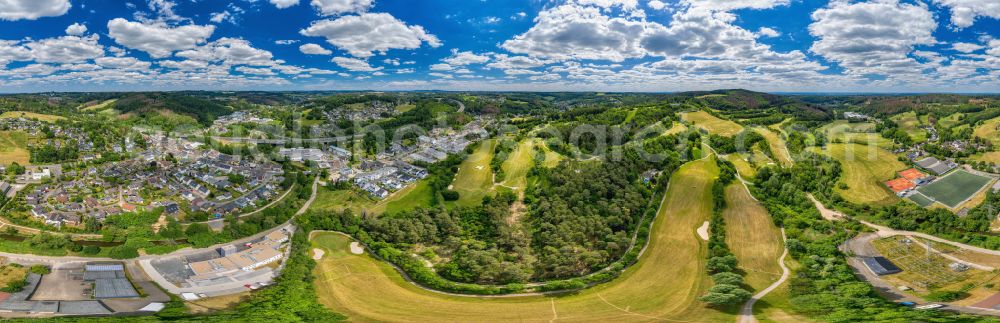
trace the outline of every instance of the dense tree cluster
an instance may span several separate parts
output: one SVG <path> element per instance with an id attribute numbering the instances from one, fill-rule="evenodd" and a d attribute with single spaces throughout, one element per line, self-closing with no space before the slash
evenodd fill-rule
<path id="1" fill-rule="evenodd" d="M 725 188 L 736 179 L 735 166 L 726 160 L 717 160 L 720 171 L 719 176 L 713 183 L 712 190 L 713 207 L 710 222 L 710 234 L 708 244 L 708 256 L 706 269 L 713 279 L 714 285 L 699 299 L 712 306 L 723 307 L 741 304 L 752 295 L 744 286 L 743 278 L 739 272 L 737 259 L 726 243 L 726 225 L 723 212 L 726 206 L 725 193 Z"/>

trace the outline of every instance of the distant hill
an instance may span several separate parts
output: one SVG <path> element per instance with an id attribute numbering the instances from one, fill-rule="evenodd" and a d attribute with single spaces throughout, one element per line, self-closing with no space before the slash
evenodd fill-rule
<path id="1" fill-rule="evenodd" d="M 771 94 L 740 89 L 729 89 L 724 90 L 685 92 L 677 94 L 686 97 L 700 105 L 718 110 L 732 118 L 739 119 L 752 123 L 771 124 L 780 122 L 786 118 L 791 117 L 801 120 L 826 120 L 831 119 L 833 115 L 829 108 L 803 101 L 793 96 L 787 96 Z"/>
<path id="2" fill-rule="evenodd" d="M 115 104 L 116 109 L 123 113 L 134 113 L 141 114 L 145 113 L 165 110 L 195 118 L 200 123 L 206 125 L 211 124 L 217 117 L 231 113 L 231 109 L 223 104 L 214 101 L 175 93 L 157 92 L 155 93 L 140 93 L 128 94 L 120 98 Z"/>

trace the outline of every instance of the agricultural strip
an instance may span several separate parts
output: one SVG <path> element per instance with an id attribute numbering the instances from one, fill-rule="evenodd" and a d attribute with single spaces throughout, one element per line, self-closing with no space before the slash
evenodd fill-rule
<path id="1" fill-rule="evenodd" d="M 320 303 L 348 316 L 351 321 L 474 321 L 478 322 L 515 321 L 546 321 L 555 320 L 600 322 L 647 321 L 721 322 L 734 320 L 734 315 L 707 308 L 697 299 L 712 284 L 705 273 L 706 243 L 697 237 L 695 229 L 708 219 L 711 211 L 711 182 L 718 172 L 715 161 L 710 158 L 685 164 L 674 175 L 650 234 L 649 246 L 637 263 L 616 280 L 570 295 L 550 297 L 537 296 L 500 298 L 481 298 L 450 296 L 423 290 L 407 282 L 390 266 L 367 255 L 351 255 L 348 250 L 350 240 L 336 233 L 321 233 L 314 235 L 313 246 L 324 249 L 325 254 L 314 270 Z"/>

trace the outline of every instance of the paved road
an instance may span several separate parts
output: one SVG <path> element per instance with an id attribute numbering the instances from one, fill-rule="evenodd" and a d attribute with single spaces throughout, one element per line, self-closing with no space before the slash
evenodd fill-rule
<path id="1" fill-rule="evenodd" d="M 788 254 L 787 246 L 778 260 L 778 264 L 782 269 L 782 274 L 780 278 L 769 286 L 751 297 L 744 305 L 741 309 L 739 316 L 737 318 L 737 322 L 744 323 L 754 323 L 758 322 L 753 313 L 753 307 L 757 301 L 764 297 L 784 283 L 790 277 L 790 271 L 785 264 L 784 261 Z M 782 238 L 784 242 L 786 239 L 784 228 L 781 228 Z"/>
<path id="2" fill-rule="evenodd" d="M 846 241 L 840 248 L 843 252 L 860 256 L 877 256 L 881 255 L 871 246 L 871 240 L 900 235 L 912 237 L 918 237 L 954 246 L 963 249 L 976 251 L 994 255 L 1000 255 L 999 251 L 972 246 L 940 238 L 923 233 L 893 229 L 861 220 L 855 219 L 861 223 L 877 231 L 873 233 L 862 234 Z M 846 257 L 848 263 L 857 276 L 862 278 L 871 285 L 883 297 L 894 302 L 902 302 L 907 301 L 917 303 L 924 303 L 925 301 L 899 291 L 893 285 L 888 283 L 867 269 L 859 257 Z M 985 315 L 998 316 L 1000 312 L 992 310 L 946 304 L 941 304 L 946 306 L 942 309 L 977 315 Z M 839 212 L 827 208 L 810 194 L 809 196 L 823 217 L 829 220 L 841 220 L 849 217 Z"/>

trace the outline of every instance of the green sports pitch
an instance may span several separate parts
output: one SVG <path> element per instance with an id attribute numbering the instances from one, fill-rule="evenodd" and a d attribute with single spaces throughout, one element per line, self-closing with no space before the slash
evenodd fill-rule
<path id="1" fill-rule="evenodd" d="M 950 208 L 955 208 L 978 192 L 993 180 L 991 177 L 978 175 L 962 170 L 957 170 L 940 178 L 929 184 L 917 189 L 921 194 L 941 203 Z"/>

